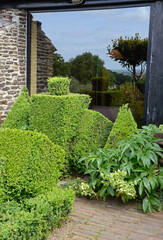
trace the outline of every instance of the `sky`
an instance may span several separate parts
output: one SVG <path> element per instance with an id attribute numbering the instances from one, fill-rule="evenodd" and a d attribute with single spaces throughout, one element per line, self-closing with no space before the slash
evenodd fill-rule
<path id="1" fill-rule="evenodd" d="M 121 65 L 108 57 L 107 50 L 107 46 L 112 44 L 111 39 L 116 39 L 121 36 L 125 37 L 125 36 L 129 37 L 133 36 L 138 32 L 142 39 L 148 37 L 149 29 L 149 25 L 150 7 L 138 7 L 136 8 L 105 10 L 79 11 L 71 12 L 59 12 L 41 13 L 33 14 L 35 20 L 42 22 L 42 29 L 51 40 L 54 45 L 57 49 L 57 53 L 61 54 L 66 61 L 79 55 L 85 52 L 90 52 L 95 55 L 99 55 L 99 56 L 105 63 L 105 67 L 112 70 L 117 69 L 121 69 Z"/>

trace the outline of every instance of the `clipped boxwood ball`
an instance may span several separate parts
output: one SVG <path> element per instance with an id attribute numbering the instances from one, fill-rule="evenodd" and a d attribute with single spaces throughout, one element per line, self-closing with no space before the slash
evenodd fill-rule
<path id="1" fill-rule="evenodd" d="M 20 200 L 24 198 L 28 198 L 33 197 L 48 190 L 51 190 L 57 183 L 59 179 L 60 175 L 60 171 L 62 170 L 64 162 L 65 154 L 64 150 L 60 146 L 56 145 L 50 141 L 48 137 L 41 133 L 29 131 L 20 130 L 16 129 L 2 129 L 0 132 L 0 173 L 0 188 L 3 189 L 3 196 L 9 199 Z M 1 193 L 2 196 L 2 190 Z"/>

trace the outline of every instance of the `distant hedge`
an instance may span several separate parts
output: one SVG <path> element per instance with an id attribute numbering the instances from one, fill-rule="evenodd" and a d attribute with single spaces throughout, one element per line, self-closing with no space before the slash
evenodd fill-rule
<path id="1" fill-rule="evenodd" d="M 51 190 L 57 183 L 61 174 L 61 171 L 63 167 L 65 155 L 64 150 L 60 146 L 56 145 L 49 140 L 48 137 L 43 134 L 36 132 L 19 130 L 15 129 L 2 129 L 0 132 L 0 173 L 0 194 L 1 194 L 0 198 L 19 200 L 17 201 L 27 198 L 33 197 L 48 190 Z"/>
<path id="2" fill-rule="evenodd" d="M 26 239 L 34 240 L 38 240 L 45 239 L 49 234 L 52 228 L 59 226 L 63 220 L 65 220 L 68 213 L 72 210 L 74 199 L 74 192 L 71 190 L 63 190 L 55 188 L 51 191 L 47 193 L 39 195 L 34 198 L 29 199 L 22 203 L 21 204 L 13 201 L 4 203 L 0 205 L 0 216 L 1 221 L 0 228 L 0 239 L 3 240 L 28 240 Z"/>
<path id="3" fill-rule="evenodd" d="M 71 139 L 76 136 L 76 130 L 79 123 L 84 110 L 88 108 L 90 102 L 90 98 L 88 95 L 72 94 L 67 95 L 63 96 L 39 95 L 33 95 L 31 98 L 31 108 L 29 122 L 30 130 L 36 129 L 40 132 L 44 133 L 55 143 L 61 146 L 66 150 L 68 150 Z"/>
<path id="4" fill-rule="evenodd" d="M 80 158 L 85 156 L 89 154 L 88 153 L 96 151 L 99 148 L 103 148 L 105 145 L 113 125 L 113 123 L 104 116 L 98 112 L 86 109 L 82 115 L 77 130 L 77 132 L 76 136 L 72 142 L 71 142 L 69 151 L 68 156 L 70 163 L 74 169 L 80 172 L 84 172 L 85 168 L 85 164 L 77 162 Z"/>
<path id="5" fill-rule="evenodd" d="M 6 118 L 2 124 L 1 127 L 4 128 L 11 128 L 20 129 L 25 126 L 28 126 L 29 124 L 29 111 L 30 105 L 28 92 L 26 88 L 23 88 L 22 92 L 18 97 L 13 106 L 9 112 Z"/>
<path id="6" fill-rule="evenodd" d="M 91 104 L 93 105 L 104 106 L 121 106 L 123 104 L 124 100 L 124 95 L 122 91 L 118 90 L 99 91 L 94 91 L 82 90 L 82 93 L 87 94 L 92 98 Z"/>

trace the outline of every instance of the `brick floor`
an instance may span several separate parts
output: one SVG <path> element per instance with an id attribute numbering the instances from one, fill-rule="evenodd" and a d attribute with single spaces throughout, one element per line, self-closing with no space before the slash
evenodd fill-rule
<path id="1" fill-rule="evenodd" d="M 125 205 L 116 199 L 111 199 L 106 202 L 102 202 L 95 200 L 80 199 L 76 198 L 74 205 L 74 211 L 69 215 L 68 220 L 60 229 L 56 229 L 46 240 L 109 240 L 163 240 L 163 211 L 158 213 L 158 212 L 151 214 L 145 214 L 141 211 L 137 209 L 138 203 L 130 203 Z"/>

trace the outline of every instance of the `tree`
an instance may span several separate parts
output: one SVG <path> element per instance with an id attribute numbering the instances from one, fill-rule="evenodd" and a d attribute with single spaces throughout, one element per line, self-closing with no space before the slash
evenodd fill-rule
<path id="1" fill-rule="evenodd" d="M 134 37 L 128 38 L 130 37 L 125 37 L 125 39 L 124 40 L 122 36 L 118 39 L 116 39 L 112 40 L 112 49 L 109 44 L 108 48 L 107 46 L 108 53 L 112 59 L 121 63 L 122 67 L 125 67 L 132 73 L 134 82 L 138 81 L 142 76 L 143 72 L 145 71 L 147 58 L 147 52 L 148 40 L 147 38 L 141 39 L 141 38 L 137 32 Z M 137 67 L 140 66 L 140 72 L 136 74 L 136 67 Z"/>
<path id="2" fill-rule="evenodd" d="M 93 55 L 93 54 L 89 52 L 86 52 L 81 55 L 78 55 L 74 58 L 70 60 L 71 64 L 71 75 L 79 81 L 80 83 L 85 84 L 91 82 L 93 77 L 103 76 L 102 75 L 103 68 L 104 62 L 97 55 Z"/>
<path id="3" fill-rule="evenodd" d="M 65 62 L 63 58 L 60 54 L 56 53 L 54 53 L 54 76 L 60 76 L 69 77 L 71 72 L 70 71 L 70 64 L 69 62 Z"/>

